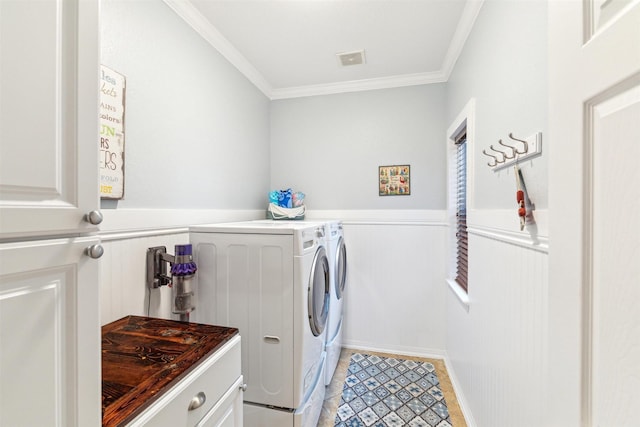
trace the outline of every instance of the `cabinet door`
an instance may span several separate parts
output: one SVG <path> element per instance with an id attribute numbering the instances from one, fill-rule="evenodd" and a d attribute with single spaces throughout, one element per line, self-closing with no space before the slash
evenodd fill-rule
<path id="1" fill-rule="evenodd" d="M 0 426 L 26 426 L 74 427 L 97 426 L 101 424 L 100 393 L 100 330 L 98 308 L 98 261 L 85 255 L 86 248 L 99 242 L 97 238 L 78 238 L 4 244 L 0 244 Z"/>
<path id="2" fill-rule="evenodd" d="M 203 418 L 195 427 L 243 427 L 243 401 L 242 384 L 243 380 L 242 376 L 236 382 L 219 401 Z"/>
<path id="3" fill-rule="evenodd" d="M 98 0 L 42 0 L 38 1 L 2 0 L 0 4 L 0 159 L 0 238 L 24 236 L 49 235 L 97 229 L 82 219 L 85 214 L 98 208 L 98 109 L 99 49 Z"/>

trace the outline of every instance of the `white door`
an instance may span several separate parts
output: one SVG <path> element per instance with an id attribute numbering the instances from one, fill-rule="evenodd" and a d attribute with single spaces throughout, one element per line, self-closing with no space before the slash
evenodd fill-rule
<path id="1" fill-rule="evenodd" d="M 550 212 L 549 362 L 549 425 L 568 426 L 638 426 L 637 409 L 640 405 L 640 242 L 640 127 L 640 2 L 636 0 L 549 1 L 549 85 L 550 173 L 549 178 Z"/>
<path id="2" fill-rule="evenodd" d="M 98 261 L 85 255 L 86 248 L 99 243 L 98 238 L 85 238 L 0 244 L 0 426 L 26 426 L 77 427 L 100 426 L 101 420 L 100 328 L 98 308 Z"/>
<path id="3" fill-rule="evenodd" d="M 80 231 L 90 231 L 97 228 L 82 219 L 85 214 L 98 208 L 98 105 L 99 51 L 98 0 L 43 0 L 39 1 L 1 0 L 0 8 L 0 238 L 32 235 L 57 234 Z"/>

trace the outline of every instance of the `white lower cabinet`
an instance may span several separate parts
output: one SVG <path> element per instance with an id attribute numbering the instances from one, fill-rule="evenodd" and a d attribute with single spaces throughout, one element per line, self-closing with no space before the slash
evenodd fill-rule
<path id="1" fill-rule="evenodd" d="M 242 391 L 244 387 L 242 375 L 238 380 L 227 392 L 220 400 L 203 418 L 197 425 L 197 427 L 243 427 L 243 395 Z"/>
<path id="2" fill-rule="evenodd" d="M 131 422 L 128 427 L 144 426 L 149 427 L 163 427 L 167 426 L 176 427 L 200 427 L 207 426 L 242 427 L 243 423 L 242 408 L 242 391 L 244 387 L 241 371 L 241 354 L 240 335 L 236 336 L 207 358 Z"/>
<path id="3" fill-rule="evenodd" d="M 100 334 L 98 306 L 99 285 L 98 280 L 99 261 L 87 255 L 87 250 L 100 242 L 97 237 L 86 237 L 0 244 L 0 426 L 92 427 L 100 425 Z"/>

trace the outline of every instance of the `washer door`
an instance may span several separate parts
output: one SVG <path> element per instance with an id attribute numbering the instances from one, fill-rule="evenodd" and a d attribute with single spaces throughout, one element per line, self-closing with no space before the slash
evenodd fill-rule
<path id="1" fill-rule="evenodd" d="M 347 267 L 347 259 L 346 246 L 342 237 L 340 237 L 337 245 L 336 252 L 337 254 L 335 262 L 335 292 L 337 299 L 341 299 L 343 295 L 346 283 Z"/>
<path id="2" fill-rule="evenodd" d="M 328 317 L 330 293 L 329 264 L 325 248 L 321 246 L 316 252 L 312 265 L 309 281 L 308 294 L 308 309 L 310 326 L 314 336 L 319 336 L 324 331 Z"/>

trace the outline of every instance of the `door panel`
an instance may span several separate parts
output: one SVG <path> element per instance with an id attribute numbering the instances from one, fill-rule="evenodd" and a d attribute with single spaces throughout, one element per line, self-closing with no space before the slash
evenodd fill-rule
<path id="1" fill-rule="evenodd" d="M 640 235 L 637 225 L 640 194 L 638 167 L 640 108 L 640 0 L 589 0 L 583 1 L 549 2 L 549 96 L 550 164 L 549 172 L 550 220 L 550 246 L 549 326 L 550 344 L 548 361 L 550 396 L 548 426 L 631 426 L 637 424 L 637 414 L 632 410 L 640 405 L 640 316 L 636 307 L 640 299 L 638 262 Z"/>
<path id="2" fill-rule="evenodd" d="M 240 387 L 243 380 L 242 375 L 240 378 L 220 400 L 202 420 L 197 423 L 196 427 L 243 427 L 243 398 Z"/>
<path id="3" fill-rule="evenodd" d="M 592 160 L 589 173 L 591 177 L 590 244 L 591 278 L 587 292 L 591 300 L 585 308 L 587 319 L 592 326 L 586 341 L 589 365 L 585 374 L 590 381 L 586 391 L 593 425 L 625 426 L 637 422 L 637 409 L 640 405 L 640 313 L 637 306 L 640 301 L 640 262 L 640 229 L 637 224 L 640 201 L 640 170 L 636 163 L 640 156 L 640 129 L 637 125 L 640 118 L 640 76 L 629 82 L 629 89 L 593 103 L 589 108 L 591 121 L 587 138 L 591 143 Z M 627 212 L 636 212 L 634 222 Z"/>
<path id="4" fill-rule="evenodd" d="M 98 2 L 94 0 L 48 0 L 36 1 L 4 0 L 0 3 L 0 132 L 0 238 L 30 235 L 61 234 L 61 232 L 94 230 L 98 228 L 82 220 L 85 214 L 98 208 L 98 67 L 99 63 L 98 26 Z"/>
<path id="5" fill-rule="evenodd" d="M 608 26 L 613 24 L 617 18 L 624 15 L 628 9 L 634 7 L 635 0 L 590 0 L 585 3 L 585 11 L 584 9 L 585 19 L 584 29 L 585 35 L 585 41 L 589 40 L 593 37 L 600 31 L 604 30 Z"/>
<path id="6" fill-rule="evenodd" d="M 100 424 L 100 331 L 97 307 L 98 303 L 98 261 L 84 255 L 85 248 L 99 241 L 95 238 L 86 238 L 0 245 L 0 372 L 2 379 L 0 386 L 0 426 L 91 426 Z"/>

